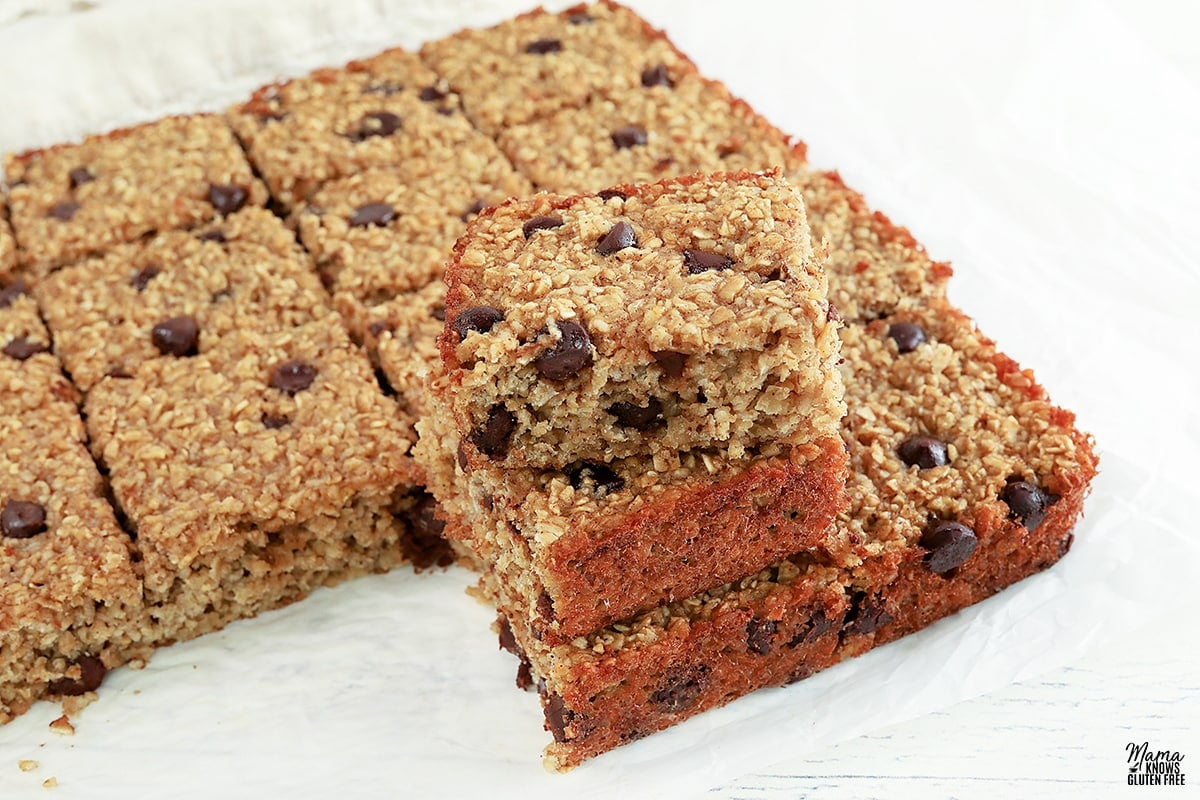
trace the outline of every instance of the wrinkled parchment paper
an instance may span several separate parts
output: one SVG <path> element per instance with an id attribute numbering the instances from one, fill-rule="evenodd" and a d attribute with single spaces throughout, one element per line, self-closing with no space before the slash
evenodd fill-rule
<path id="1" fill-rule="evenodd" d="M 1200 257 L 1194 233 L 1200 202 L 1200 106 L 1196 92 L 1098 3 L 864 4 L 634 1 L 700 64 L 783 128 L 807 140 L 814 163 L 841 169 L 846 179 L 957 269 L 950 294 L 1097 436 L 1103 465 L 1071 555 L 1055 568 L 928 630 L 788 688 L 767 690 L 603 757 L 563 777 L 543 773 L 539 753 L 546 740 L 537 699 L 512 687 L 516 661 L 496 648 L 489 611 L 462 594 L 471 577 L 464 571 L 418 576 L 402 571 L 318 592 L 308 601 L 157 654 L 146 669 L 111 673 L 97 702 L 75 718 L 76 736 L 62 739 L 46 728 L 59 709 L 47 703 L 0 731 L 0 797 L 38 796 L 44 777 L 56 776 L 55 798 L 692 796 L 773 763 L 802 764 L 806 752 L 963 700 L 1093 653 L 1194 603 L 1200 568 L 1192 510 L 1197 500 L 1194 464 L 1200 452 L 1200 364 L 1194 344 L 1200 301 Z M 103 0 L 67 17 L 48 12 L 70 4 L 12 1 L 0 6 L 0 150 L 39 146 L 170 113 L 222 108 L 267 80 L 503 19 L 533 0 L 210 0 L 206 3 Z M 37 759 L 39 770 L 21 774 L 16 761 Z"/>

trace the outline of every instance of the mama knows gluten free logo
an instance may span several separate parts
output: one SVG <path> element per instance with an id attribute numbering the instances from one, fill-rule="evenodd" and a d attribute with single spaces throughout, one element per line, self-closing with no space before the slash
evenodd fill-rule
<path id="1" fill-rule="evenodd" d="M 1182 768 L 1183 754 L 1177 751 L 1161 750 L 1152 750 L 1148 741 L 1140 744 L 1131 742 L 1126 745 L 1128 770 L 1127 779 L 1128 785 L 1168 785 L 1181 786 L 1185 785 L 1185 776 Z"/>

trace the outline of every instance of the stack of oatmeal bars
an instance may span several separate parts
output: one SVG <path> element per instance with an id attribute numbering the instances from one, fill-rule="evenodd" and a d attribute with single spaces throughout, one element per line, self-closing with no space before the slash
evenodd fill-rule
<path id="1" fill-rule="evenodd" d="M 761 687 L 786 683 L 921 628 L 1052 564 L 1065 553 L 1097 463 L 1089 440 L 1033 379 L 944 298 L 950 271 L 837 177 L 809 166 L 802 148 L 715 82 L 631 10 L 607 1 L 554 13 L 535 11 L 497 25 L 266 86 L 222 115 L 179 116 L 5 159 L 6 210 L 0 224 L 0 722 L 42 697 L 91 697 L 107 670 L 359 573 L 451 562 L 444 533 L 462 561 L 480 570 L 479 594 L 497 607 L 500 643 L 520 656 L 518 683 L 538 689 L 552 739 L 546 763 L 562 769 Z"/>

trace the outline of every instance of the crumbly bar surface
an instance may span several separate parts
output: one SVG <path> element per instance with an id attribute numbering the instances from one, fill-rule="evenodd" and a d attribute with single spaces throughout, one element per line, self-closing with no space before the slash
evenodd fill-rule
<path id="1" fill-rule="evenodd" d="M 442 504 L 448 523 L 446 535 L 465 541 L 494 574 L 518 624 L 548 643 L 569 640 L 636 613 L 753 572 L 783 556 L 811 549 L 849 559 L 855 551 L 849 538 L 831 536 L 830 524 L 844 504 L 845 450 L 836 436 L 791 448 L 765 447 L 756 459 L 731 459 L 708 452 L 693 451 L 657 460 L 633 457 L 604 464 L 581 464 L 566 470 L 485 467 L 473 468 L 456 458 L 458 435 L 435 410 L 417 424 L 421 437 L 415 452 L 431 491 Z"/>
<path id="2" fill-rule="evenodd" d="M 530 188 L 489 141 L 486 148 L 462 149 L 452 174 L 415 179 L 394 168 L 372 169 L 326 185 L 312 196 L 311 201 L 295 217 L 301 241 L 312 255 L 325 284 L 334 295 L 337 308 L 347 320 L 356 338 L 366 338 L 368 326 L 377 318 L 372 309 L 404 293 L 416 291 L 440 279 L 455 241 L 479 212 L 514 195 L 527 194 Z"/>
<path id="3" fill-rule="evenodd" d="M 597 97 L 582 107 L 567 109 L 555 115 L 505 129 L 497 138 L 501 148 L 517 168 L 542 189 L 568 194 L 594 192 L 612 185 L 651 182 L 674 176 L 703 172 L 770 169 L 784 164 L 791 147 L 789 141 L 718 84 L 692 75 L 671 86 L 636 87 L 606 97 Z"/>
<path id="4" fill-rule="evenodd" d="M 49 341 L 32 300 L 11 283 L 0 280 L 0 337 L 6 341 L 0 357 L 0 723 L 6 722 L 43 696 L 79 696 L 95 690 L 107 670 L 140 653 L 137 646 L 143 625 L 140 583 L 131 558 L 131 542 L 118 526 L 104 495 L 101 478 L 87 452 L 84 427 L 75 404 L 76 395 L 49 351 L 11 347 L 13 334 L 42 347 Z"/>
<path id="5" fill-rule="evenodd" d="M 298 209 L 323 184 L 377 167 L 391 168 L 408 180 L 439 175 L 462 156 L 471 161 L 486 160 L 496 153 L 495 145 L 476 131 L 462 114 L 458 97 L 414 55 L 395 49 L 339 69 L 321 69 L 304 78 L 261 87 L 249 101 L 230 110 L 229 119 L 276 198 L 290 210 Z"/>
<path id="6" fill-rule="evenodd" d="M 145 588 L 162 640 L 182 639 L 296 599 L 323 582 L 397 564 L 403 559 L 404 513 L 412 509 L 411 428 L 379 389 L 367 361 L 340 326 L 327 319 L 279 333 L 235 332 L 222 339 L 219 354 L 144 362 L 132 378 L 105 378 L 87 397 L 87 420 L 94 453 L 109 470 L 113 493 L 142 550 Z"/>
<path id="7" fill-rule="evenodd" d="M 172 117 L 88 138 L 77 144 L 67 144 L 5 157 L 11 218 L 25 272 L 34 280 L 61 266 L 153 232 L 192 228 L 245 207 L 265 205 L 267 190 L 254 175 L 232 133 L 220 117 L 205 114 Z"/>
<path id="8" fill-rule="evenodd" d="M 440 361 L 437 340 L 444 328 L 446 291 L 444 281 L 435 281 L 418 291 L 401 295 L 374 309 L 366 329 L 365 347 L 378 354 L 379 364 L 401 407 L 418 420 L 430 411 L 427 386 Z"/>
<path id="9" fill-rule="evenodd" d="M 55 349 L 78 387 L 86 391 L 107 375 L 132 375 L 147 360 L 209 354 L 232 332 L 286 330 L 329 314 L 329 301 L 307 255 L 299 248 L 291 232 L 265 208 L 245 209 L 201 230 L 166 232 L 146 241 L 119 246 L 106 255 L 55 271 L 34 288 L 55 337 Z"/>
<path id="10" fill-rule="evenodd" d="M 960 312 L 941 301 L 863 326 L 848 326 L 843 333 L 849 413 L 842 434 L 851 458 L 850 504 L 836 526 L 859 546 L 859 559 L 843 570 L 830 570 L 822 553 L 789 558 L 735 583 L 659 608 L 561 645 L 538 639 L 522 621 L 525 611 L 509 604 L 495 573 L 484 580 L 484 589 L 499 605 L 510 637 L 540 684 L 548 727 L 557 741 L 547 749 L 547 764 L 561 769 L 763 686 L 789 682 L 921 628 L 1053 564 L 1067 551 L 1096 462 L 1089 440 L 1074 428 L 1072 415 L 1053 406 L 1031 375 L 995 349 Z M 913 347 L 912 329 L 894 325 L 917 326 L 925 338 Z M 797 646 L 824 643 L 812 652 L 797 652 Z M 816 607 L 811 598 L 829 592 Z"/>
<path id="11" fill-rule="evenodd" d="M 844 409 L 837 369 L 837 323 L 828 312 L 825 275 L 813 256 L 801 199 L 791 186 L 774 175 L 734 173 L 623 187 L 611 197 L 538 195 L 483 214 L 460 241 L 448 270 L 447 325 L 440 341 L 448 379 L 442 399 L 455 415 L 469 463 L 564 468 L 583 462 L 601 463 L 634 455 L 708 448 L 739 458 L 753 448 L 770 443 L 792 445 L 834 436 Z"/>
<path id="12" fill-rule="evenodd" d="M 575 6 L 560 13 L 549 13 L 539 9 L 484 30 L 466 30 L 423 46 L 420 56 L 458 92 L 471 119 L 483 132 L 495 135 L 513 126 L 547 116 L 560 109 L 580 107 L 591 98 L 641 86 L 672 82 L 694 72 L 694 66 L 657 31 L 628 9 L 612 3 Z"/>

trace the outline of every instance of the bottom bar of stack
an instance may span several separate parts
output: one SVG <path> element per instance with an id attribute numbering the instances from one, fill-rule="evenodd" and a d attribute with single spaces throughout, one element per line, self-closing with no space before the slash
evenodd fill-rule
<path id="1" fill-rule="evenodd" d="M 547 766 L 563 769 L 765 686 L 786 684 L 922 628 L 1055 563 L 1067 552 L 1096 463 L 1089 439 L 1074 428 L 1072 415 L 1052 405 L 1030 374 L 998 351 L 963 314 L 941 300 L 927 306 L 843 331 L 844 374 L 849 412 L 842 433 L 851 458 L 850 507 L 838 520 L 839 531 L 857 543 L 855 556 L 838 564 L 817 550 L 801 553 L 736 582 L 661 607 L 559 645 L 538 639 L 519 611 L 505 604 L 496 575 L 484 572 L 480 592 L 499 607 L 500 644 L 522 657 L 517 684 L 537 687 L 554 741 L 546 750 Z"/>

